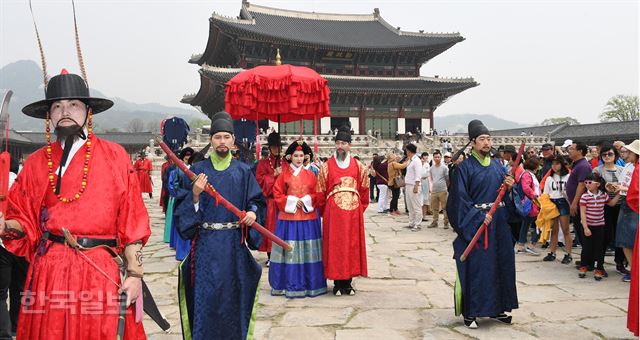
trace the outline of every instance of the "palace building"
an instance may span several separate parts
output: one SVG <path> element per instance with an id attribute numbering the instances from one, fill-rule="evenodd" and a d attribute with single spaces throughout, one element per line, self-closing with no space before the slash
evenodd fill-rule
<path id="1" fill-rule="evenodd" d="M 464 39 L 459 33 L 438 33 L 408 32 L 392 26 L 382 18 L 377 8 L 370 14 L 328 14 L 296 11 L 259 6 L 243 1 L 239 16 L 233 19 L 214 13 L 210 19 L 209 37 L 204 53 L 191 56 L 189 62 L 200 66 L 200 88 L 196 94 L 184 95 L 182 102 L 198 107 L 209 116 L 224 109 L 224 88 L 227 81 L 239 72 L 259 65 L 274 64 L 278 48 L 284 63 L 310 67 L 327 79 L 331 92 L 331 117 L 317 121 L 320 135 L 349 121 L 356 134 L 364 134 L 368 131 L 379 131 L 384 138 L 408 131 L 427 131 L 434 127 L 434 110 L 451 96 L 478 85 L 472 78 L 456 79 L 420 76 L 420 68 L 425 63 Z M 298 121 L 281 125 L 280 132 L 293 134 L 299 131 Z M 304 121 L 304 134 L 313 134 L 313 121 Z M 277 122 L 262 122 L 260 126 L 277 125 Z"/>

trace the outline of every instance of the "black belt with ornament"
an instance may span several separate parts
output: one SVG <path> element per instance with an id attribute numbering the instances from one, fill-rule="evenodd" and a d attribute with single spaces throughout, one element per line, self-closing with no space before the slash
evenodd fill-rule
<path id="1" fill-rule="evenodd" d="M 92 248 L 98 246 L 116 247 L 117 243 L 116 239 L 98 239 L 94 238 L 78 237 L 76 240 L 79 245 L 85 248 Z M 47 239 L 53 242 L 62 244 L 66 244 L 65 237 L 60 235 L 48 234 Z"/>

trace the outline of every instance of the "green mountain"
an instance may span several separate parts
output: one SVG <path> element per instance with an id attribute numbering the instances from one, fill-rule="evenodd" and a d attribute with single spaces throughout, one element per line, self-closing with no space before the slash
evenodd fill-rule
<path id="1" fill-rule="evenodd" d="M 22 60 L 6 65 L 0 69 L 0 89 L 10 89 L 14 92 L 10 105 L 10 123 L 12 129 L 24 131 L 44 131 L 44 125 L 42 121 L 25 115 L 20 111 L 25 105 L 44 98 L 44 89 L 41 70 L 38 64 L 31 60 Z M 194 119 L 207 119 L 205 115 L 193 109 L 166 106 L 155 103 L 137 104 L 121 98 L 108 96 L 95 89 L 91 89 L 91 94 L 98 97 L 108 98 L 114 101 L 114 107 L 109 110 L 107 115 L 95 115 L 94 122 L 97 131 L 115 129 L 126 132 L 130 121 L 139 117 L 144 123 L 144 127 L 146 131 L 159 129 L 160 121 L 165 118 L 175 116 L 181 117 L 188 122 Z"/>

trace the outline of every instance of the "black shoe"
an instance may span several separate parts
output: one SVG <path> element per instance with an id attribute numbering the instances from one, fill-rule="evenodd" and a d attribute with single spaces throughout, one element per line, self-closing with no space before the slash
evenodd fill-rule
<path id="1" fill-rule="evenodd" d="M 570 264 L 572 261 L 573 260 L 571 255 L 569 254 L 565 254 L 561 262 L 563 264 Z"/>
<path id="2" fill-rule="evenodd" d="M 477 329 L 478 327 L 478 325 L 475 317 L 471 318 L 464 317 L 464 322 L 465 326 L 471 329 Z"/>
<path id="3" fill-rule="evenodd" d="M 549 242 L 545 242 L 541 247 L 541 248 L 545 249 L 549 247 Z"/>
<path id="4" fill-rule="evenodd" d="M 493 319 L 501 322 L 507 324 L 511 324 L 512 320 L 512 316 L 510 315 L 506 315 L 505 313 L 501 313 L 501 314 L 497 316 L 491 317 Z"/>
<path id="5" fill-rule="evenodd" d="M 341 296 L 342 294 L 342 289 L 340 287 L 336 286 L 334 286 L 333 291 L 334 296 Z"/>
<path id="6" fill-rule="evenodd" d="M 560 248 L 564 248 L 564 246 L 565 246 L 563 242 L 558 242 L 558 247 Z"/>
<path id="7" fill-rule="evenodd" d="M 624 275 L 631 273 L 622 265 L 617 265 L 616 267 L 616 271 L 621 274 Z"/>
<path id="8" fill-rule="evenodd" d="M 556 260 L 556 256 L 555 254 L 550 252 L 548 255 L 543 258 L 543 261 L 547 262 L 551 262 Z"/>
<path id="9" fill-rule="evenodd" d="M 351 296 L 354 296 L 356 292 L 354 288 L 350 285 L 349 286 L 345 288 L 342 290 L 343 294 Z"/>

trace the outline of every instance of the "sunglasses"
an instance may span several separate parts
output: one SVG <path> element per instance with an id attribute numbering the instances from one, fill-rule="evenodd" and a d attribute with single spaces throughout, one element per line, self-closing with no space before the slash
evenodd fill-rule
<path id="1" fill-rule="evenodd" d="M 600 183 L 596 181 L 586 180 L 584 182 L 585 185 L 590 185 L 594 183 L 595 183 L 599 184 Z"/>
<path id="2" fill-rule="evenodd" d="M 612 152 L 609 152 L 601 154 L 603 157 L 614 157 L 615 155 L 616 154 Z"/>

